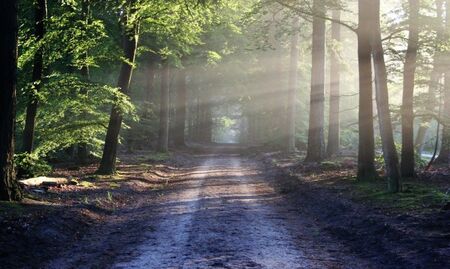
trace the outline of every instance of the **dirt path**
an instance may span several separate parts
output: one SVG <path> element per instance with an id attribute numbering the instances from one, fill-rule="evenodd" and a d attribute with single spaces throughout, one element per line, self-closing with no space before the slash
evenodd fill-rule
<path id="1" fill-rule="evenodd" d="M 301 215 L 299 209 L 292 206 L 270 186 L 274 179 L 270 174 L 266 175 L 261 163 L 234 155 L 228 155 L 221 157 L 213 155 L 199 158 L 197 167 L 191 171 L 179 176 L 186 181 L 161 192 L 154 197 L 138 197 L 142 200 L 135 207 L 116 214 L 113 221 L 105 226 L 102 231 L 94 231 L 75 247 L 50 263 L 48 268 L 290 268 L 371 268 L 371 265 L 352 255 L 344 246 L 330 238 L 315 225 L 314 221 Z"/>

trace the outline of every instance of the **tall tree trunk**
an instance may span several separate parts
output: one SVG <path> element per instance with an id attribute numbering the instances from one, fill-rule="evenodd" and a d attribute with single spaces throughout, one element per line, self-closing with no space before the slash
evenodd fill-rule
<path id="1" fill-rule="evenodd" d="M 402 140 L 401 163 L 401 173 L 402 177 L 411 178 L 415 176 L 414 139 L 414 110 L 413 105 L 415 81 L 415 76 L 417 55 L 419 36 L 418 24 L 419 14 L 419 0 L 409 0 L 409 36 L 408 45 L 404 67 L 403 82 L 402 118 Z"/>
<path id="2" fill-rule="evenodd" d="M 291 40 L 290 57 L 289 78 L 287 100 L 287 138 L 286 151 L 290 153 L 295 152 L 296 148 L 295 142 L 296 138 L 296 103 L 297 99 L 298 71 L 299 50 L 298 46 L 299 40 L 299 35 L 298 31 L 299 23 L 299 19 L 297 16 L 293 21 L 293 25 L 296 29 L 292 36 Z"/>
<path id="3" fill-rule="evenodd" d="M 444 27 L 442 21 L 444 20 L 443 13 L 443 0 L 435 0 L 436 4 L 437 20 L 439 23 L 436 29 L 436 40 L 435 51 L 433 57 L 433 68 L 430 77 L 428 88 L 428 99 L 426 104 L 426 108 L 427 112 L 432 114 L 436 112 L 436 107 L 437 103 L 436 97 L 439 91 L 439 84 L 442 77 L 443 70 L 442 69 L 442 52 L 440 47 L 444 38 Z M 419 155 L 422 153 L 424 144 L 432 117 L 425 117 L 422 119 L 422 123 L 419 127 L 416 138 L 415 143 L 415 148 Z"/>
<path id="4" fill-rule="evenodd" d="M 357 179 L 363 181 L 364 180 L 370 181 L 377 178 L 377 174 L 374 163 L 375 155 L 374 144 L 373 107 L 373 103 L 372 99 L 373 95 L 372 72 L 370 37 L 371 23 L 368 19 L 372 11 L 370 8 L 370 0 L 359 0 L 359 17 L 358 40 L 358 54 L 359 76 L 359 121 L 358 119 L 359 133 L 358 160 L 358 166 Z"/>
<path id="5" fill-rule="evenodd" d="M 181 147 L 185 146 L 185 140 L 186 118 L 186 106 L 187 99 L 186 76 L 186 69 L 182 68 L 178 70 L 177 77 L 177 83 L 176 106 L 176 111 L 175 126 L 174 141 L 176 146 Z"/>
<path id="6" fill-rule="evenodd" d="M 327 156 L 333 156 L 339 154 L 340 140 L 340 66 L 339 55 L 335 48 L 331 48 L 330 71 L 330 98 L 329 121 L 328 139 L 327 152 Z M 341 25 L 335 22 L 332 22 L 331 37 L 334 43 L 339 43 L 341 39 Z M 334 20 L 339 21 L 341 16 L 339 10 L 334 10 L 332 16 Z"/>
<path id="7" fill-rule="evenodd" d="M 305 161 L 310 162 L 318 162 L 323 160 L 325 152 L 324 145 L 324 94 L 325 52 L 325 20 L 323 19 L 325 7 L 323 1 L 319 0 L 314 0 L 313 5 L 313 13 L 320 15 L 313 18 L 313 32 L 312 55 L 312 72 L 311 85 L 310 108 L 309 123 L 308 142 L 307 155 Z"/>
<path id="8" fill-rule="evenodd" d="M 435 162 L 448 165 L 450 160 L 450 52 L 446 50 L 444 57 L 444 62 L 445 66 L 443 66 L 445 70 L 444 75 L 444 96 L 443 119 L 443 127 L 442 140 L 440 152 L 438 157 Z M 446 0 L 446 21 L 445 40 L 449 40 L 450 36 L 450 0 Z"/>
<path id="9" fill-rule="evenodd" d="M 164 60 L 161 73 L 161 83 L 160 106 L 160 112 L 159 135 L 159 143 L 158 147 L 160 152 L 168 152 L 169 132 L 169 120 L 170 100 L 169 91 L 170 69 L 167 60 Z"/>
<path id="10" fill-rule="evenodd" d="M 133 65 L 135 61 L 136 52 L 138 41 L 138 25 L 131 26 L 127 25 L 127 14 L 124 14 L 122 45 L 124 54 L 126 61 L 122 62 L 121 68 L 118 81 L 118 87 L 122 93 L 129 94 L 129 89 L 132 77 Z M 110 119 L 107 131 L 103 153 L 103 154 L 98 173 L 103 174 L 111 174 L 115 173 L 116 167 L 116 160 L 118 143 L 118 139 L 122 124 L 123 116 L 119 108 L 114 105 L 111 111 Z"/>
<path id="11" fill-rule="evenodd" d="M 34 57 L 34 61 L 32 77 L 33 84 L 32 91 L 30 94 L 26 112 L 25 126 L 23 136 L 23 151 L 26 152 L 31 153 L 33 149 L 33 145 L 36 119 L 38 106 L 38 99 L 37 95 L 42 85 L 43 73 L 43 49 L 41 46 L 37 51 Z M 45 34 L 45 21 L 47 14 L 47 0 L 36 0 L 34 6 L 35 18 L 35 32 L 36 42 L 40 42 L 43 38 Z"/>
<path id="12" fill-rule="evenodd" d="M 397 152 L 395 146 L 390 112 L 389 103 L 388 84 L 387 73 L 384 56 L 384 51 L 382 45 L 380 17 L 380 0 L 372 0 L 372 13 L 374 17 L 371 38 L 371 45 L 375 71 L 375 77 L 377 106 L 383 154 L 386 169 L 386 173 L 388 180 L 388 190 L 391 192 L 399 192 L 401 189 L 400 179 L 401 180 L 398 158 Z"/>
<path id="13" fill-rule="evenodd" d="M 18 30 L 17 19 L 17 0 L 0 1 L 0 8 L 3 13 L 0 17 L 0 25 L 2 25 L 0 36 L 0 59 L 2 59 L 2 67 L 0 70 L 0 200 L 6 201 L 19 200 L 22 198 L 21 191 L 16 181 L 13 162 L 14 154 L 14 141 L 15 119 L 16 104 L 17 56 L 17 34 Z"/>

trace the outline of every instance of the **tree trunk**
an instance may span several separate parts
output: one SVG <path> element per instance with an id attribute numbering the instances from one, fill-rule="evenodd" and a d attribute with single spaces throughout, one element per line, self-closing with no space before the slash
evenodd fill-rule
<path id="1" fill-rule="evenodd" d="M 410 13 L 409 16 L 409 36 L 408 45 L 404 67 L 403 82 L 402 118 L 402 140 L 401 163 L 401 173 L 402 177 L 411 178 L 415 176 L 414 139 L 414 110 L 413 105 L 415 81 L 416 62 L 419 37 L 418 23 L 419 13 L 419 0 L 409 0 Z"/>
<path id="2" fill-rule="evenodd" d="M 442 140 L 440 152 L 438 157 L 434 162 L 448 165 L 450 160 L 450 52 L 446 50 L 444 57 L 445 70 L 444 75 L 444 98 L 443 117 L 442 119 L 443 123 L 443 127 Z M 445 40 L 449 40 L 450 22 L 450 0 L 446 0 L 446 23 Z"/>
<path id="3" fill-rule="evenodd" d="M 371 45 L 375 71 L 376 96 L 381 138 L 382 142 L 383 155 L 386 168 L 386 173 L 388 180 L 388 190 L 391 192 L 397 192 L 401 191 L 401 187 L 400 180 L 401 180 L 397 152 L 395 146 L 390 112 L 389 103 L 387 72 L 385 62 L 382 44 L 380 20 L 380 0 L 372 0 L 372 16 L 374 16 L 374 23 L 372 27 L 371 41 Z"/>
<path id="4" fill-rule="evenodd" d="M 6 201 L 19 200 L 22 198 L 21 191 L 18 185 L 15 177 L 13 161 L 14 155 L 14 141 L 15 119 L 16 104 L 17 56 L 17 35 L 18 31 L 17 16 L 17 0 L 0 1 L 0 7 L 3 13 L 0 17 L 0 25 L 2 25 L 0 36 L 1 36 L 0 49 L 0 59 L 2 59 L 2 66 L 0 69 L 0 157 L 0 200 Z"/>
<path id="5" fill-rule="evenodd" d="M 327 156 L 331 157 L 336 155 L 339 153 L 340 141 L 340 63 L 337 50 L 332 48 L 330 53 L 331 57 L 330 62 L 330 98 L 329 121 L 328 139 L 327 152 Z M 339 43 L 341 39 L 341 28 L 339 24 L 335 22 L 332 22 L 332 27 L 331 31 L 332 39 L 334 43 Z M 339 21 L 340 19 L 340 10 L 334 10 L 332 16 L 334 20 Z"/>
<path id="6" fill-rule="evenodd" d="M 170 100 L 169 91 L 170 69 L 167 60 L 164 60 L 162 69 L 161 74 L 161 83 L 160 106 L 160 112 L 159 135 L 159 143 L 158 147 L 160 152 L 168 152 L 169 130 L 169 120 Z"/>
<path id="7" fill-rule="evenodd" d="M 307 155 L 305 161 L 310 162 L 319 162 L 323 160 L 325 151 L 324 148 L 324 82 L 325 58 L 325 19 L 315 16 L 313 19 L 313 32 L 312 55 L 312 72 L 311 85 L 310 108 L 308 142 Z M 325 9 L 323 1 L 319 0 L 314 0 L 313 5 L 313 9 L 314 13 L 324 16 L 324 11 Z"/>
<path id="8" fill-rule="evenodd" d="M 437 102 L 436 97 L 439 91 L 439 84 L 442 77 L 443 70 L 442 69 L 442 52 L 440 47 L 444 38 L 444 28 L 441 22 L 444 20 L 443 15 L 443 0 L 436 0 L 436 4 L 437 20 L 439 23 L 436 30 L 436 39 L 435 52 L 433 56 L 433 69 L 430 76 L 430 81 L 428 87 L 428 99 L 426 105 L 426 109 L 428 113 L 435 113 L 436 107 Z M 415 148 L 419 155 L 422 154 L 423 148 L 429 127 L 432 117 L 424 117 L 420 126 L 417 132 L 415 143 Z"/>
<path id="9" fill-rule="evenodd" d="M 359 17 L 358 40 L 358 54 L 359 76 L 359 121 L 358 119 L 359 133 L 358 160 L 358 169 L 357 176 L 358 180 L 365 180 L 370 181 L 376 179 L 377 175 L 374 163 L 375 154 L 374 153 L 374 146 L 373 105 L 372 99 L 373 95 L 372 72 L 371 55 L 370 38 L 369 34 L 372 26 L 370 21 L 366 19 L 370 16 L 371 11 L 370 6 L 370 0 L 359 0 Z"/>
<path id="10" fill-rule="evenodd" d="M 296 138 L 296 109 L 298 77 L 298 70 L 299 50 L 298 46 L 299 40 L 299 34 L 298 29 L 295 29 L 295 33 L 293 33 L 291 40 L 290 63 L 289 72 L 289 79 L 287 99 L 287 138 L 286 151 L 290 153 L 295 152 L 296 148 L 295 142 Z M 299 18 L 295 18 L 293 21 L 293 25 L 295 28 L 299 28 Z"/>
<path id="11" fill-rule="evenodd" d="M 123 23 L 124 30 L 122 43 L 125 60 L 122 64 L 118 81 L 118 87 L 122 93 L 129 94 L 129 88 L 131 81 L 133 68 L 133 64 L 135 61 L 136 52 L 138 41 L 138 25 L 134 25 L 133 27 L 127 27 L 127 15 L 124 13 L 124 25 Z M 98 173 L 103 174 L 111 174 L 115 173 L 116 158 L 119 135 L 122 123 L 123 116 L 119 108 L 114 105 L 111 111 L 110 119 L 107 131 L 103 153 L 103 154 Z"/>
<path id="12" fill-rule="evenodd" d="M 174 138 L 174 142 L 177 147 L 181 147 L 185 146 L 185 140 L 186 118 L 186 105 L 187 99 L 186 76 L 186 69 L 182 68 L 178 70 L 177 77 L 177 84 L 176 107 L 175 129 Z"/>
<path id="13" fill-rule="evenodd" d="M 32 76 L 32 80 L 33 84 L 29 98 L 28 103 L 26 110 L 26 114 L 25 125 L 23 136 L 23 151 L 26 152 L 31 153 L 33 149 L 33 145 L 36 119 L 38 106 L 38 99 L 37 95 L 42 85 L 43 73 L 43 49 L 41 46 L 36 52 L 34 59 L 33 71 Z M 40 42 L 43 38 L 45 34 L 45 20 L 47 16 L 47 0 L 36 0 L 34 5 L 35 7 L 34 11 L 35 13 L 35 32 L 36 42 Z"/>

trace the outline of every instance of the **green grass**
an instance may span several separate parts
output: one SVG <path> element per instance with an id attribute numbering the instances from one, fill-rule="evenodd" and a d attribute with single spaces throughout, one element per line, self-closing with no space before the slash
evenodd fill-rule
<path id="1" fill-rule="evenodd" d="M 431 186 L 427 186 L 421 183 L 416 183 L 408 182 L 403 184 L 403 191 L 399 193 L 391 193 L 386 190 L 386 184 L 382 181 L 378 181 L 374 182 L 355 182 L 356 197 L 360 199 L 372 201 L 386 207 L 403 210 L 420 209 L 427 208 L 440 207 L 449 201 L 450 199 L 449 195 Z"/>

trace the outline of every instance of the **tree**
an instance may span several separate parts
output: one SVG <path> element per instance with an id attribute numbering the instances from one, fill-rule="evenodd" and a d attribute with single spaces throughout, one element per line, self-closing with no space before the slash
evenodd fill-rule
<path id="1" fill-rule="evenodd" d="M 158 147 L 160 152 L 168 152 L 169 132 L 169 91 L 170 69 L 169 64 L 167 59 L 165 59 L 162 64 L 161 79 L 160 107 L 160 111 L 159 136 L 159 142 Z"/>
<path id="2" fill-rule="evenodd" d="M 401 189 L 400 179 L 401 179 L 397 153 L 394 142 L 393 132 L 389 104 L 388 83 L 386 66 L 384 56 L 384 52 L 382 44 L 380 18 L 380 0 L 371 0 L 371 6 L 373 21 L 370 41 L 372 52 L 375 74 L 376 95 L 378 115 L 382 145 L 383 155 L 386 169 L 386 173 L 388 180 L 388 190 L 391 192 L 399 192 Z"/>
<path id="3" fill-rule="evenodd" d="M 316 15 L 313 19 L 313 30 L 312 53 L 312 69 L 311 84 L 310 107 L 307 155 L 305 161 L 312 162 L 318 162 L 323 160 L 325 151 L 324 146 L 324 81 L 325 59 L 325 20 L 323 19 L 325 7 L 323 1 L 319 0 L 314 0 L 313 5 L 313 11 Z"/>
<path id="4" fill-rule="evenodd" d="M 435 161 L 436 163 L 447 164 L 448 166 L 450 159 L 450 98 L 450 52 L 447 50 L 444 54 L 445 63 L 444 79 L 444 93 L 443 121 L 442 143 L 439 155 Z M 450 0 L 446 0 L 446 22 L 445 39 L 448 45 L 450 34 Z"/>
<path id="5" fill-rule="evenodd" d="M 439 91 L 440 80 L 441 80 L 443 71 L 442 65 L 442 61 L 443 55 L 441 46 L 443 42 L 444 38 L 443 13 L 443 0 L 435 0 L 436 10 L 437 26 L 435 26 L 436 36 L 434 44 L 433 67 L 430 75 L 430 79 L 428 85 L 428 99 L 426 105 L 426 112 L 430 114 L 435 114 L 436 110 L 437 101 L 436 97 Z M 433 118 L 429 116 L 423 117 L 423 123 L 419 127 L 416 137 L 415 144 L 416 150 L 420 156 L 422 152 L 424 143 L 429 127 L 429 123 Z"/>
<path id="6" fill-rule="evenodd" d="M 133 65 L 134 65 L 138 41 L 139 27 L 139 22 L 133 17 L 133 13 L 131 7 L 133 0 L 129 0 L 129 8 L 126 12 L 122 12 L 122 45 L 124 57 L 125 59 L 121 66 L 118 82 L 118 87 L 122 93 L 127 94 L 129 93 L 129 88 L 132 76 Z M 122 112 L 120 110 L 119 106 L 113 105 L 111 112 L 110 119 L 105 140 L 105 144 L 101 162 L 98 171 L 101 174 L 111 174 L 115 173 L 115 168 L 118 140 L 123 118 Z"/>
<path id="7" fill-rule="evenodd" d="M 329 121 L 328 137 L 327 152 L 327 156 L 332 156 L 338 154 L 339 150 L 340 142 L 340 63 L 337 50 L 335 46 L 331 49 L 330 70 L 330 98 Z M 331 37 L 334 45 L 340 42 L 341 36 L 341 26 L 335 21 L 340 21 L 340 10 L 333 10 L 333 14 L 332 17 L 335 22 L 332 22 Z"/>
<path id="8" fill-rule="evenodd" d="M 39 44 L 40 47 L 35 54 L 32 76 L 33 83 L 27 107 L 25 125 L 23 137 L 23 151 L 26 152 L 31 153 L 33 149 L 33 145 L 36 119 L 39 100 L 38 99 L 38 93 L 42 85 L 44 64 L 43 53 L 43 45 Z M 47 0 L 36 0 L 34 4 L 35 20 L 35 31 L 36 43 L 41 42 L 45 34 L 45 22 L 47 15 Z"/>
<path id="9" fill-rule="evenodd" d="M 414 155 L 414 111 L 413 104 L 415 81 L 415 76 L 419 35 L 418 23 L 419 15 L 419 0 L 409 0 L 409 33 L 408 46 L 405 58 L 406 58 L 404 66 L 403 81 L 402 115 L 402 140 L 401 163 L 401 173 L 402 177 L 407 177 L 409 178 L 414 177 L 415 162 Z"/>
<path id="10" fill-rule="evenodd" d="M 374 162 L 375 156 L 375 151 L 373 117 L 373 103 L 372 98 L 373 94 L 372 77 L 371 50 L 369 33 L 370 33 L 372 25 L 368 19 L 371 15 L 370 0 L 359 0 L 359 14 L 358 39 L 358 55 L 359 77 L 359 117 L 358 121 L 359 131 L 358 162 L 358 167 L 357 176 L 358 180 L 374 180 L 377 176 Z"/>
<path id="11" fill-rule="evenodd" d="M 177 82 L 176 105 L 175 128 L 175 133 L 173 134 L 174 138 L 174 142 L 176 146 L 181 147 L 185 145 L 185 140 L 186 118 L 187 94 L 186 75 L 186 71 L 184 67 L 178 69 L 177 76 Z"/>
<path id="12" fill-rule="evenodd" d="M 0 70 L 0 159 L 0 200 L 13 201 L 22 199 L 21 191 L 15 178 L 13 162 L 14 154 L 14 138 L 16 105 L 17 55 L 17 36 L 18 32 L 17 15 L 17 0 L 11 0 L 9 1 L 1 1 L 0 8 L 4 13 L 0 18 L 0 25 L 2 25 L 0 36 L 0 59 L 2 59 L 2 67 Z"/>
<path id="13" fill-rule="evenodd" d="M 299 19 L 297 16 L 293 21 L 292 25 L 296 28 L 291 38 L 290 59 L 289 75 L 289 79 L 287 99 L 287 139 L 286 152 L 294 152 L 296 149 L 295 141 L 296 137 L 296 103 L 297 99 L 298 69 L 299 47 L 298 49 L 299 35 L 298 31 L 299 23 Z"/>

